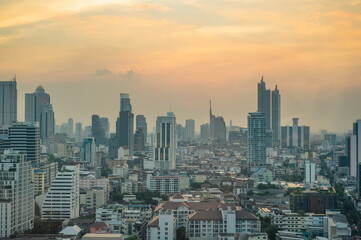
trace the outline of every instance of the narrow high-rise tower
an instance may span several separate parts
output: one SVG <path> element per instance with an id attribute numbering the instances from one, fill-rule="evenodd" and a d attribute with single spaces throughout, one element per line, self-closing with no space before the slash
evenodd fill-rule
<path id="1" fill-rule="evenodd" d="M 263 113 L 259 112 L 255 112 L 253 113 L 249 113 L 248 118 L 248 164 L 253 165 L 265 165 L 267 161 L 266 160 L 266 118 Z"/>
<path id="2" fill-rule="evenodd" d="M 10 125 L 15 122 L 17 121 L 17 88 L 16 77 L 15 77 L 10 81 L 1 81 L 0 84 L 0 125 Z"/>
<path id="3" fill-rule="evenodd" d="M 211 99 L 210 102 L 210 138 L 211 138 L 219 142 L 226 142 L 226 127 L 225 122 L 222 116 L 216 116 L 212 114 Z"/>
<path id="4" fill-rule="evenodd" d="M 271 95 L 270 90 L 266 89 L 266 85 L 263 79 L 263 75 L 259 84 L 258 82 L 258 112 L 263 112 L 266 119 L 266 130 L 271 130 Z"/>
<path id="5" fill-rule="evenodd" d="M 273 139 L 274 143 L 278 146 L 280 145 L 281 135 L 281 96 L 277 87 L 277 85 L 276 84 L 275 90 L 272 91 L 272 123 Z"/>

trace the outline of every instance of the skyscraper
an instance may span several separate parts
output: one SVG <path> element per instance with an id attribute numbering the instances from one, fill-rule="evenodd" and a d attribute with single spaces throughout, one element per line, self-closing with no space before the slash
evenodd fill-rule
<path id="1" fill-rule="evenodd" d="M 96 156 L 96 148 L 95 139 L 93 138 L 85 138 L 83 142 L 82 149 L 81 147 L 80 154 L 80 161 L 85 162 L 87 162 L 91 164 L 91 166 L 95 166 Z"/>
<path id="2" fill-rule="evenodd" d="M 210 131 L 209 127 L 209 123 L 204 123 L 206 124 L 202 124 L 200 127 L 200 138 L 203 139 L 208 139 L 209 137 L 209 131 Z"/>
<path id="3" fill-rule="evenodd" d="M 249 113 L 248 118 L 248 164 L 253 165 L 265 165 L 267 161 L 266 160 L 266 118 L 264 113 L 258 112 Z"/>
<path id="4" fill-rule="evenodd" d="M 50 103 L 46 103 L 42 108 L 40 115 L 40 138 L 43 139 L 47 139 L 52 138 L 54 134 L 55 126 L 54 112 L 51 104 Z"/>
<path id="5" fill-rule="evenodd" d="M 272 126 L 273 136 L 273 140 L 278 147 L 280 145 L 281 135 L 281 96 L 277 87 L 277 85 L 276 84 L 275 90 L 272 91 Z"/>
<path id="6" fill-rule="evenodd" d="M 225 142 L 226 140 L 226 127 L 225 122 L 222 116 L 216 116 L 212 114 L 211 101 L 210 102 L 210 136 L 211 138 L 216 140 L 219 142 Z"/>
<path id="7" fill-rule="evenodd" d="M 307 150 L 310 148 L 310 127 L 308 126 L 298 126 L 298 118 L 293 118 L 293 125 L 291 126 L 282 126 L 281 131 L 281 147 L 284 148 L 299 148 Z"/>
<path id="8" fill-rule="evenodd" d="M 0 125 L 10 125 L 15 122 L 17 121 L 17 88 L 16 77 L 15 77 L 10 81 L 1 81 L 0 84 Z"/>
<path id="9" fill-rule="evenodd" d="M 32 123 L 23 122 L 19 122 L 14 124 L 8 128 L 8 137 L 3 142 L 3 149 L 12 149 L 18 151 L 23 152 L 27 154 L 27 159 L 33 162 L 38 162 L 40 153 L 40 131 L 38 122 Z"/>
<path id="10" fill-rule="evenodd" d="M 81 122 L 77 122 L 75 125 L 75 141 L 78 142 L 82 142 L 83 136 L 82 124 Z"/>
<path id="11" fill-rule="evenodd" d="M 258 82 L 258 112 L 263 112 L 266 119 L 266 130 L 271 130 L 271 99 L 270 90 L 266 89 L 266 85 L 264 81 L 263 80 L 263 75 L 259 84 Z"/>
<path id="12" fill-rule="evenodd" d="M 190 140 L 194 139 L 195 135 L 195 120 L 191 119 L 187 119 L 186 122 L 185 129 L 186 135 L 186 139 Z"/>
<path id="13" fill-rule="evenodd" d="M 185 126 L 184 128 L 181 124 L 177 124 L 176 128 L 177 134 L 177 139 L 180 140 L 184 140 L 186 135 Z"/>
<path id="14" fill-rule="evenodd" d="M 137 115 L 136 118 L 136 129 L 139 129 L 137 128 L 142 127 L 143 129 L 144 136 L 144 140 L 146 143 L 147 135 L 147 124 L 146 117 L 143 115 Z"/>
<path id="15" fill-rule="evenodd" d="M 105 137 L 108 138 L 109 138 L 110 134 L 109 119 L 105 117 L 101 117 L 100 120 L 102 126 L 105 133 Z"/>
<path id="16" fill-rule="evenodd" d="M 107 140 L 104 128 L 100 118 L 98 115 L 92 115 L 92 136 L 95 140 L 95 143 L 98 145 L 107 145 Z"/>
<path id="17" fill-rule="evenodd" d="M 154 167 L 157 169 L 175 169 L 176 163 L 177 136 L 176 135 L 176 117 L 172 112 L 168 112 L 166 116 L 158 116 L 156 123 L 156 144 L 153 148 L 152 146 L 150 155 L 154 162 Z"/>
<path id="18" fill-rule="evenodd" d="M 134 151 L 137 152 L 141 152 L 145 150 L 144 132 L 144 131 L 142 127 L 138 127 L 134 135 Z"/>
<path id="19" fill-rule="evenodd" d="M 32 168 L 31 167 L 31 162 L 26 158 L 26 154 L 21 154 L 20 152 L 10 149 L 4 151 L 4 154 L 0 155 L 0 213 L 0 237 L 9 237 L 16 233 L 20 233 L 33 228 L 34 226 L 34 192 L 31 175 Z"/>
<path id="20" fill-rule="evenodd" d="M 356 177 L 359 183 L 359 193 L 361 196 L 360 185 L 361 181 L 361 177 L 360 173 L 361 167 L 359 164 L 361 163 L 361 119 L 356 121 L 353 125 L 353 132 L 351 136 L 350 135 L 346 145 L 347 147 L 346 152 L 348 156 L 350 163 L 350 175 Z"/>
<path id="21" fill-rule="evenodd" d="M 34 93 L 25 93 L 25 122 L 39 122 L 40 130 L 40 135 L 41 139 L 47 139 L 51 138 L 54 134 L 55 122 L 54 117 L 54 113 L 53 108 L 50 102 L 50 95 L 46 93 L 42 86 L 38 86 Z"/>
<path id="22" fill-rule="evenodd" d="M 305 163 L 305 182 L 308 183 L 315 183 L 315 163 L 314 163 L 307 161 Z"/>
<path id="23" fill-rule="evenodd" d="M 74 136 L 74 122 L 73 118 L 69 118 L 68 121 L 68 131 L 67 135 L 69 138 L 73 138 Z"/>
<path id="24" fill-rule="evenodd" d="M 133 152 L 134 136 L 134 115 L 132 112 L 132 106 L 130 102 L 129 94 L 124 93 L 120 93 L 120 110 L 119 115 L 116 122 L 116 132 L 115 136 L 109 139 L 109 158 L 117 158 L 118 152 L 119 147 L 124 146 L 128 146 L 130 154 L 134 153 Z"/>

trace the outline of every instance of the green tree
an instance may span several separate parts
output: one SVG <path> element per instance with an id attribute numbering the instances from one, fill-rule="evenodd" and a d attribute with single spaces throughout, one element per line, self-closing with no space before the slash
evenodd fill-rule
<path id="1" fill-rule="evenodd" d="M 279 230 L 279 228 L 275 225 L 270 225 L 266 231 L 266 232 L 268 235 L 269 240 L 275 240 L 276 238 L 276 234 Z"/>
<path id="2" fill-rule="evenodd" d="M 177 229 L 176 232 L 176 240 L 185 240 L 186 238 L 186 231 L 185 227 L 181 227 Z"/>

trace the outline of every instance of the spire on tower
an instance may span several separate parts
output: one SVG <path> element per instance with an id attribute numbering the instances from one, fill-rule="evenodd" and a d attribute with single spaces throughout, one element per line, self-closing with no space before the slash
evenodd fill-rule
<path id="1" fill-rule="evenodd" d="M 261 82 L 265 82 L 263 80 L 263 76 L 262 74 Z"/>

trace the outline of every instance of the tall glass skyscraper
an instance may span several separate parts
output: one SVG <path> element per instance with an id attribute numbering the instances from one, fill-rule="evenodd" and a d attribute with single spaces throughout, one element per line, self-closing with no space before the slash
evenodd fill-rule
<path id="1" fill-rule="evenodd" d="M 266 89 L 266 85 L 264 81 L 263 80 L 263 75 L 260 83 L 258 83 L 258 112 L 263 112 L 266 119 L 266 130 L 270 130 L 271 128 L 271 95 L 270 90 Z"/>
<path id="2" fill-rule="evenodd" d="M 15 122 L 17 121 L 17 88 L 16 77 L 15 77 L 10 81 L 1 81 L 0 84 L 0 125 L 10 125 Z"/>
<path id="3" fill-rule="evenodd" d="M 50 95 L 46 93 L 42 86 L 38 86 L 34 93 L 25 93 L 25 122 L 38 122 L 40 127 L 40 135 L 41 139 L 46 139 L 51 138 L 54 134 L 55 122 L 54 117 L 54 113 L 53 108 L 50 102 Z"/>

